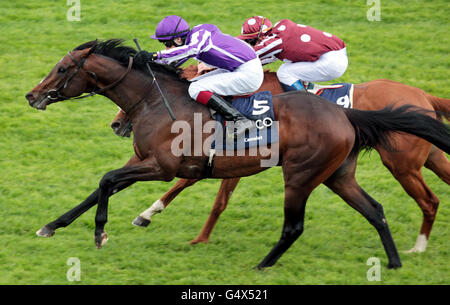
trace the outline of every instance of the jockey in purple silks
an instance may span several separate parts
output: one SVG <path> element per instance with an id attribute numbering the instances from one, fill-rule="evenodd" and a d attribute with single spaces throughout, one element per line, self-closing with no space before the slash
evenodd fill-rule
<path id="1" fill-rule="evenodd" d="M 180 65 L 190 58 L 194 58 L 210 66 L 217 68 L 213 73 L 207 74 L 190 84 L 189 89 L 189 95 L 198 102 L 207 106 L 221 114 L 228 121 L 234 121 L 235 135 L 243 134 L 243 133 L 254 126 L 254 122 L 246 118 L 229 103 L 222 98 L 222 96 L 236 96 L 250 94 L 258 90 L 262 83 L 264 76 L 261 62 L 255 52 L 248 44 L 241 40 L 221 32 L 217 26 L 210 24 L 203 24 L 195 26 L 191 29 L 186 21 L 181 17 L 173 15 L 165 17 L 157 26 L 156 33 L 150 37 L 163 43 L 168 49 L 152 53 L 140 50 L 134 59 L 139 63 L 158 60 L 168 64 Z"/>

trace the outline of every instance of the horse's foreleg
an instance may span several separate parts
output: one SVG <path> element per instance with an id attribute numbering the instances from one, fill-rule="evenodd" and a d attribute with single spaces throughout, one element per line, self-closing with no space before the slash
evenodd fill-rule
<path id="1" fill-rule="evenodd" d="M 132 224 L 136 226 L 147 227 L 151 222 L 151 217 L 156 214 L 162 212 L 173 199 L 186 188 L 191 186 L 202 179 L 179 179 L 175 185 L 159 199 L 152 204 L 152 205 L 133 220 Z"/>
<path id="2" fill-rule="evenodd" d="M 119 169 L 106 173 L 99 183 L 98 204 L 95 220 L 95 241 L 97 248 L 101 248 L 107 241 L 107 236 L 104 228 L 107 221 L 108 200 L 111 194 L 113 194 L 119 185 L 126 184 L 130 185 L 137 181 L 144 181 L 159 180 L 168 181 L 173 179 L 174 175 L 170 175 L 162 169 L 155 158 L 153 157 L 131 164 L 129 164 Z"/>
<path id="3" fill-rule="evenodd" d="M 205 243 L 208 241 L 214 227 L 218 219 L 221 214 L 226 208 L 233 191 L 236 187 L 239 182 L 240 178 L 233 178 L 231 179 L 223 179 L 218 193 L 212 209 L 208 218 L 200 233 L 195 239 L 190 242 L 192 244 L 196 244 L 200 242 Z"/>
<path id="4" fill-rule="evenodd" d="M 357 183 L 355 179 L 356 159 L 352 160 L 346 160 L 343 166 L 342 166 L 331 176 L 323 183 L 327 186 L 342 198 L 347 203 L 363 215 L 375 228 L 378 232 L 389 260 L 388 268 L 396 268 L 401 267 L 401 262 L 394 242 L 392 237 L 381 205 L 368 195 Z"/>
<path id="5" fill-rule="evenodd" d="M 69 225 L 80 216 L 92 207 L 97 204 L 98 201 L 99 189 L 97 189 L 84 201 L 52 222 L 49 223 L 36 232 L 37 236 L 50 237 L 55 234 L 55 230 L 61 227 L 65 227 Z M 131 184 L 125 183 L 118 185 L 114 192 L 114 194 L 125 188 Z"/>
<path id="6" fill-rule="evenodd" d="M 84 201 L 80 204 L 53 221 L 44 226 L 39 230 L 36 233 L 38 236 L 49 237 L 53 236 L 55 234 L 55 230 L 61 227 L 65 227 L 72 223 L 78 217 L 88 210 L 98 202 L 98 197 L 99 189 L 97 189 Z"/>
<path id="7" fill-rule="evenodd" d="M 407 251 L 407 253 L 418 252 L 424 252 L 426 248 L 431 231 L 437 212 L 439 204 L 439 200 L 425 182 L 420 171 L 416 170 L 412 170 L 410 171 L 401 173 L 393 172 L 394 176 L 401 184 L 407 193 L 416 201 L 423 213 L 423 219 L 419 235 L 413 248 Z"/>
<path id="8" fill-rule="evenodd" d="M 427 159 L 430 151 L 430 145 L 426 142 L 425 145 L 417 146 L 406 152 L 401 154 L 391 153 L 387 153 L 382 150 L 378 150 L 385 166 L 390 170 L 393 175 L 400 183 L 406 192 L 416 201 L 423 213 L 423 219 L 419 235 L 413 248 L 407 251 L 408 253 L 415 252 L 425 252 L 430 234 L 437 212 L 439 204 L 439 200 L 426 183 L 422 175 L 421 170 Z"/>
<path id="9" fill-rule="evenodd" d="M 99 189 L 97 189 L 85 200 L 77 206 L 72 209 L 59 217 L 55 220 L 49 223 L 36 232 L 37 236 L 50 237 L 55 234 L 55 230 L 61 227 L 65 227 L 69 225 L 80 216 L 92 207 L 97 204 L 98 200 L 99 193 Z M 111 190 L 112 194 L 110 196 L 131 185 L 130 183 L 119 183 L 115 189 Z M 138 161 L 138 159 L 133 158 L 126 164 L 131 164 Z"/>

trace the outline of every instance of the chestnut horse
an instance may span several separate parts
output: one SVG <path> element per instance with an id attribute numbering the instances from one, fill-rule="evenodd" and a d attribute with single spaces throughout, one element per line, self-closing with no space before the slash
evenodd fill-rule
<path id="1" fill-rule="evenodd" d="M 423 213 L 423 222 L 415 246 L 407 252 L 421 252 L 425 251 L 438 208 L 439 200 L 424 181 L 421 171 L 423 165 L 436 173 L 445 183 L 450 184 L 450 163 L 443 152 L 422 139 L 405 134 L 397 134 L 394 141 L 397 152 L 385 150 L 382 146 L 376 148 L 379 152 L 383 163 L 400 183 L 408 194 L 417 202 Z M 401 105 L 406 103 L 432 110 L 441 111 L 449 120 L 450 110 L 450 100 L 433 96 L 420 89 L 389 80 L 382 79 L 354 85 L 353 104 L 354 108 L 362 110 L 377 110 L 393 104 Z M 211 212 L 199 235 L 190 243 L 207 242 L 214 227 L 220 215 L 225 209 L 232 193 L 236 187 L 240 178 L 223 180 Z M 182 190 L 194 184 L 199 180 L 180 179 L 173 187 L 150 207 L 133 221 L 134 225 L 146 227 L 150 222 L 151 216 L 162 211 Z M 120 110 L 112 122 L 111 127 L 117 135 L 130 137 L 131 125 L 125 113 Z M 267 90 L 279 95 L 283 90 L 278 80 L 275 72 L 265 71 L 264 82 L 259 90 L 263 91 Z M 191 79 L 197 76 L 197 66 L 191 65 L 183 70 L 182 76 L 187 79 Z"/>
<path id="2" fill-rule="evenodd" d="M 171 181 L 176 177 L 192 179 L 217 178 L 234 178 L 252 175 L 268 169 L 261 164 L 267 157 L 259 150 L 255 156 L 245 149 L 244 154 L 217 156 L 212 173 L 207 168 L 208 154 L 187 144 L 180 153 L 173 148 L 174 139 L 181 139 L 188 143 L 200 138 L 202 144 L 212 140 L 213 131 L 195 133 L 194 122 L 198 116 L 209 119 L 211 114 L 206 107 L 192 101 L 188 94 L 189 82 L 180 78 L 174 67 L 153 63 L 145 67 L 133 65 L 133 60 L 136 50 L 122 45 L 120 40 L 109 40 L 104 42 L 92 41 L 79 46 L 62 58 L 45 78 L 26 95 L 29 105 L 36 109 L 45 110 L 50 104 L 78 97 L 87 92 L 92 92 L 88 96 L 100 94 L 108 98 L 127 113 L 133 125 L 133 144 L 135 153 L 122 168 L 107 172 L 100 181 L 99 187 L 80 204 L 39 230 L 37 234 L 43 236 L 52 236 L 56 229 L 67 225 L 97 203 L 95 219 L 95 245 L 100 248 L 107 242 L 107 235 L 104 229 L 107 222 L 108 198 L 138 181 Z M 270 152 L 270 160 L 276 158 L 283 171 L 285 185 L 284 222 L 280 239 L 264 259 L 258 264 L 258 268 L 273 266 L 303 232 L 305 206 L 310 193 L 323 182 L 338 193 L 342 182 L 348 171 L 339 169 L 345 161 L 355 159 L 357 151 L 381 145 L 388 149 L 392 132 L 407 132 L 426 139 L 445 151 L 450 153 L 450 129 L 444 124 L 428 115 L 433 113 L 413 106 L 392 107 L 377 111 L 365 111 L 341 108 L 317 96 L 302 92 L 291 92 L 274 96 L 273 101 L 275 117 L 279 126 L 279 141 Z M 387 255 L 389 268 L 396 268 L 402 265 L 381 206 L 359 187 L 352 190 L 352 197 L 346 201 L 356 208 L 377 230 Z M 168 103 L 178 121 L 173 122 L 168 114 L 158 85 L 163 87 Z M 191 127 L 181 134 L 171 131 L 176 123 Z M 145 69 L 151 67 L 155 76 L 150 78 Z"/>

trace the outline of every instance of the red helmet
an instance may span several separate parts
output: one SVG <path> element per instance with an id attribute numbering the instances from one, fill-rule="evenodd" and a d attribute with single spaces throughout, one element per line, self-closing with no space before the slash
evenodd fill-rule
<path id="1" fill-rule="evenodd" d="M 266 17 L 260 16 L 255 16 L 248 18 L 243 24 L 241 30 L 241 35 L 240 35 L 236 37 L 243 40 L 259 38 L 261 35 L 268 31 L 272 28 L 272 22 L 268 19 Z"/>

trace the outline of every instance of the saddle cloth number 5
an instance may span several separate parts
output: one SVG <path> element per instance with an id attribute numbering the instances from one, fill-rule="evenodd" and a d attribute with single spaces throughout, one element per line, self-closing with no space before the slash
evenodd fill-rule
<path id="1" fill-rule="evenodd" d="M 270 110 L 270 108 L 267 100 L 256 100 L 256 98 L 253 102 L 253 108 L 252 115 L 259 115 L 263 114 L 269 110 Z"/>

